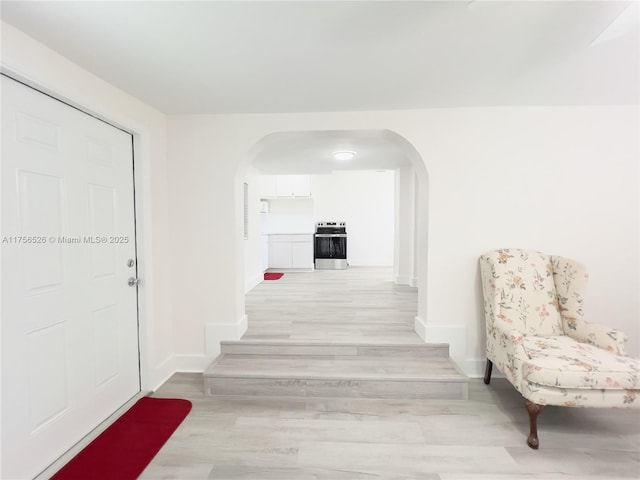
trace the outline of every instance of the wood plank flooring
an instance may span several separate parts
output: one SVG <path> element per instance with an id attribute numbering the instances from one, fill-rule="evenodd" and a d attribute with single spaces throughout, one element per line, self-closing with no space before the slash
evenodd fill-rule
<path id="1" fill-rule="evenodd" d="M 316 479 L 338 480 L 365 479 L 486 480 L 610 480 L 637 479 L 640 475 L 640 416 L 637 410 L 546 408 L 539 419 L 540 451 L 530 450 L 525 442 L 529 422 L 521 396 L 506 380 L 495 378 L 488 387 L 479 379 L 470 381 L 468 400 L 436 400 L 239 396 L 205 396 L 201 374 L 175 374 L 153 396 L 187 398 L 193 402 L 193 410 L 144 472 L 141 479 L 250 479 L 293 480 Z"/>
<path id="2" fill-rule="evenodd" d="M 521 395 L 504 379 L 494 378 L 488 387 L 478 378 L 468 383 L 468 400 L 241 395 L 206 395 L 201 374 L 177 373 L 153 395 L 186 398 L 193 402 L 193 410 L 144 472 L 141 479 L 305 480 L 310 479 L 342 480 L 375 479 L 468 480 L 617 480 L 640 478 L 640 414 L 637 410 L 546 408 L 539 420 L 540 449 L 536 451 L 527 448 L 528 419 Z M 374 355 L 378 347 L 387 344 L 383 360 L 396 369 L 398 359 L 410 363 L 442 357 L 441 346 L 431 351 L 416 347 L 423 342 L 412 331 L 416 305 L 415 289 L 393 286 L 389 270 L 352 268 L 345 272 L 315 272 L 311 274 L 286 274 L 280 281 L 263 283 L 246 296 L 249 328 L 243 340 L 223 345 L 225 355 L 238 355 L 255 374 L 287 365 L 300 354 L 315 355 L 323 369 L 341 355 L 344 362 Z M 260 365 L 243 356 L 275 356 L 271 365 Z M 377 372 L 383 364 L 370 364 L 370 372 Z"/>
<path id="3" fill-rule="evenodd" d="M 306 272 L 287 272 L 280 280 L 263 282 L 247 295 L 248 331 L 239 342 L 222 342 L 222 353 L 204 373 L 205 391 L 212 395 L 250 395 L 388 398 L 422 398 L 467 399 L 467 378 L 450 362 L 447 344 L 427 345 L 412 331 L 417 303 L 417 289 L 397 286 L 391 282 L 391 268 L 351 268 L 347 270 Z"/>
<path id="4" fill-rule="evenodd" d="M 319 270 L 312 272 L 288 272 L 279 280 L 262 282 L 245 296 L 248 329 L 241 339 L 255 341 L 272 341 L 392 344 L 418 344 L 423 343 L 414 330 L 414 319 L 417 314 L 417 288 L 395 285 L 392 280 L 392 269 L 376 267 L 351 267 L 346 270 Z"/>

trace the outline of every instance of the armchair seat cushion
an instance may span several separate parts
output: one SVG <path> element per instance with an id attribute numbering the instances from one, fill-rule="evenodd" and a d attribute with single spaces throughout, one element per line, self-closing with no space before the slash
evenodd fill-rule
<path id="1" fill-rule="evenodd" d="M 640 389 L 640 361 L 631 357 L 618 355 L 611 352 L 586 343 L 579 342 L 567 336 L 555 336 L 547 337 L 527 335 L 522 340 L 522 346 L 527 358 L 523 359 L 523 380 L 536 384 L 560 388 L 575 389 Z"/>

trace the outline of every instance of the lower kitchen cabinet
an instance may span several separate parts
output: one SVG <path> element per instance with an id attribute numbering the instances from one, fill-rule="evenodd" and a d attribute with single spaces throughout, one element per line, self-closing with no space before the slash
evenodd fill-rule
<path id="1" fill-rule="evenodd" d="M 294 240 L 291 245 L 292 268 L 313 268 L 313 241 L 301 241 L 295 242 Z"/>
<path id="2" fill-rule="evenodd" d="M 292 249 L 290 241 L 282 241 L 279 239 L 274 240 L 272 237 L 269 243 L 269 268 L 292 268 Z"/>
<path id="3" fill-rule="evenodd" d="M 309 234 L 303 234 L 281 235 L 278 234 L 269 236 L 269 268 L 313 269 L 313 235 Z"/>

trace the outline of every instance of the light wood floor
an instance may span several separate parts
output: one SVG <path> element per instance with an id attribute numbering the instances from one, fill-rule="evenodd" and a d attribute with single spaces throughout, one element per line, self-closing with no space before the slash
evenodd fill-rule
<path id="1" fill-rule="evenodd" d="M 344 270 L 323 270 L 312 272 L 288 272 L 279 280 L 262 282 L 247 295 L 248 330 L 239 342 L 222 342 L 222 353 L 204 374 L 206 391 L 215 394 L 333 397 L 418 398 L 466 398 L 467 380 L 449 360 L 448 345 L 427 345 L 413 332 L 417 303 L 417 289 L 393 285 L 391 268 L 351 268 Z"/>
<path id="2" fill-rule="evenodd" d="M 504 379 L 494 378 L 488 387 L 478 379 L 471 380 L 468 400 L 245 396 L 205 395 L 202 374 L 176 374 L 153 395 L 186 398 L 193 402 L 193 410 L 144 472 L 142 479 L 249 479 L 294 480 L 317 479 L 337 480 L 368 479 L 481 480 L 565 480 L 636 479 L 640 477 L 640 413 L 634 410 L 546 408 L 539 419 L 540 451 L 527 448 L 528 418 L 520 394 Z M 412 344 L 422 342 L 413 332 L 413 317 L 416 311 L 416 289 L 392 285 L 389 270 L 352 268 L 345 272 L 315 272 L 311 274 L 286 274 L 281 281 L 264 282 L 247 296 L 249 327 L 245 339 L 269 341 L 347 342 Z"/>
<path id="3" fill-rule="evenodd" d="M 248 318 L 248 328 L 242 340 L 369 343 L 378 344 L 408 344 L 423 343 L 414 330 L 414 319 L 417 314 L 417 289 L 405 286 L 397 286 L 392 282 L 392 268 L 362 267 L 351 267 L 346 270 L 318 270 L 314 272 L 298 272 L 286 273 L 280 280 L 263 282 L 246 294 L 246 311 Z"/>
<path id="4" fill-rule="evenodd" d="M 293 480 L 316 479 L 339 480 L 368 479 L 491 480 L 566 480 L 637 479 L 640 475 L 640 420 L 638 411 L 607 409 L 576 409 L 547 407 L 539 419 L 540 451 L 530 450 L 525 443 L 528 421 L 521 396 L 504 379 L 494 379 L 488 387 L 480 379 L 471 381 L 468 400 L 432 400 L 235 396 L 204 396 L 201 374 L 175 374 L 154 396 L 187 398 L 193 402 L 193 410 L 144 472 L 142 479 L 250 479 Z"/>

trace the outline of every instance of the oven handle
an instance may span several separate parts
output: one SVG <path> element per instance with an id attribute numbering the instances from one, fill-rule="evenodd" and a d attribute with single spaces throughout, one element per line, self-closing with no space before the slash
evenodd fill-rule
<path id="1" fill-rule="evenodd" d="M 346 238 L 347 236 L 347 234 L 315 234 L 315 237 L 326 238 Z"/>

